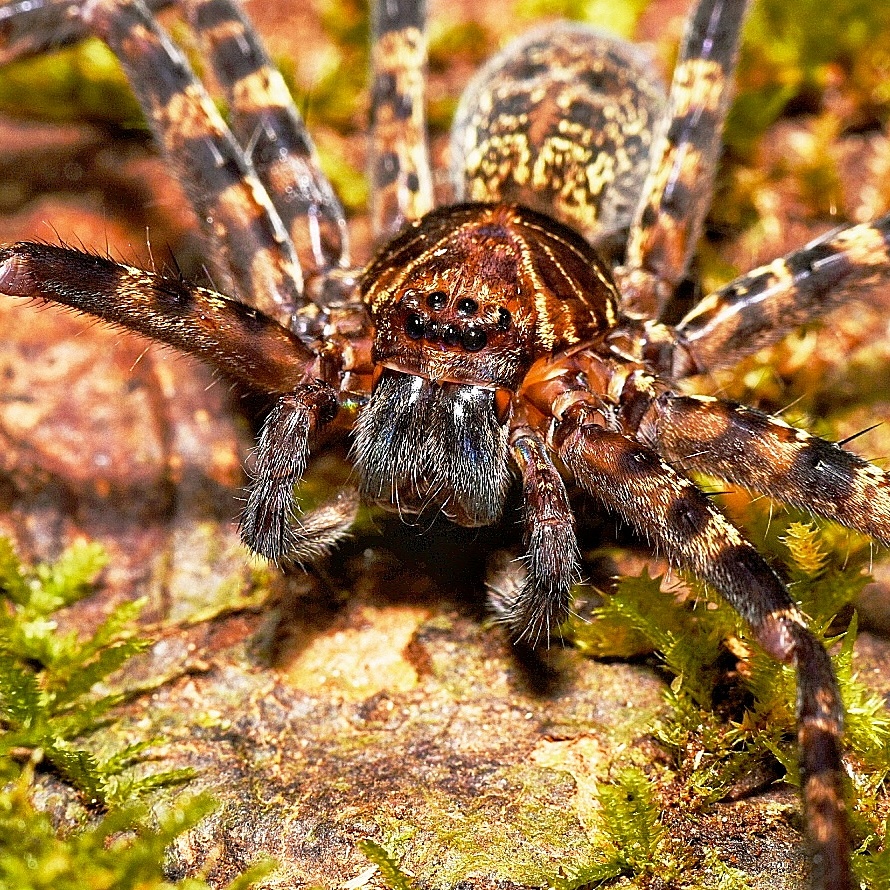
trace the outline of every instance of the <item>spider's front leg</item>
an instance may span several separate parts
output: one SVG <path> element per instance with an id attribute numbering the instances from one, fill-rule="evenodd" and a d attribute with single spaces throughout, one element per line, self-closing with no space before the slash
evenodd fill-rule
<path id="1" fill-rule="evenodd" d="M 526 640 L 534 646 L 542 637 L 548 641 L 552 629 L 557 627 L 568 617 L 572 584 L 580 578 L 580 556 L 576 539 L 574 518 L 563 479 L 550 457 L 542 437 L 525 424 L 516 424 L 511 434 L 511 452 L 522 473 L 523 508 L 526 554 L 524 558 L 526 572 L 523 584 L 509 601 L 499 605 L 498 612 L 510 628 L 517 640 Z"/>
<path id="2" fill-rule="evenodd" d="M 827 653 L 809 629 L 780 579 L 755 549 L 694 484 L 663 461 L 655 451 L 629 437 L 601 426 L 598 412 L 582 399 L 567 408 L 558 424 L 554 440 L 560 456 L 581 486 L 664 552 L 673 563 L 685 566 L 714 587 L 746 619 L 763 648 L 780 661 L 795 663 L 798 687 L 797 717 L 803 800 L 814 857 L 813 884 L 821 890 L 852 890 L 854 885 L 848 862 L 850 846 L 845 813 L 841 744 L 843 713 L 838 687 Z"/>
<path id="3" fill-rule="evenodd" d="M 291 528 L 295 505 L 293 487 L 305 469 L 311 436 L 331 422 L 339 409 L 336 389 L 320 377 L 336 372 L 329 368 L 323 371 L 319 357 L 294 334 L 255 309 L 184 281 L 119 264 L 106 258 L 51 245 L 22 243 L 0 250 L 0 293 L 61 304 L 132 330 L 190 354 L 253 389 L 277 397 L 277 403 L 265 426 L 258 445 L 256 466 L 242 522 L 242 540 L 253 550 L 277 562 L 300 561 L 324 549 L 334 532 L 329 521 L 308 526 L 301 531 Z"/>

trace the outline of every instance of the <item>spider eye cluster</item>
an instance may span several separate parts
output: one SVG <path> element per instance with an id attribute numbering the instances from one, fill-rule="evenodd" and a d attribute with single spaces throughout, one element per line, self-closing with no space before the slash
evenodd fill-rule
<path id="1" fill-rule="evenodd" d="M 424 340 L 429 343 L 441 343 L 448 347 L 460 347 L 467 352 L 478 352 L 488 345 L 490 332 L 495 331 L 506 332 L 511 327 L 512 317 L 508 309 L 499 306 L 493 313 L 493 318 L 479 319 L 480 305 L 475 299 L 467 297 L 458 298 L 451 309 L 452 298 L 445 290 L 435 289 L 422 296 L 415 288 L 407 288 L 400 301 L 412 310 L 405 316 L 404 331 L 408 338 L 414 341 Z"/>

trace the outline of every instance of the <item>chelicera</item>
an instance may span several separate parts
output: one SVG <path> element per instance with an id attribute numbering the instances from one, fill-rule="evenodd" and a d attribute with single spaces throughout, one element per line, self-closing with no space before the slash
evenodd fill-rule
<path id="1" fill-rule="evenodd" d="M 566 479 L 626 521 L 671 559 L 713 585 L 746 620 L 767 652 L 796 666 L 803 797 L 818 888 L 852 888 L 841 760 L 842 708 L 830 661 L 776 573 L 686 473 L 699 470 L 795 504 L 890 543 L 890 482 L 884 472 L 842 448 L 745 406 L 677 391 L 684 378 L 735 362 L 795 327 L 890 278 L 890 217 L 841 229 L 710 294 L 673 326 L 660 321 L 689 265 L 708 207 L 746 4 L 740 0 L 698 0 L 692 11 L 669 93 L 634 47 L 574 26 L 552 25 L 516 42 L 490 63 L 464 93 L 452 137 L 454 203 L 433 210 L 423 108 L 424 3 L 392 0 L 374 4 L 371 152 L 372 216 L 381 248 L 364 270 L 351 267 L 344 214 L 316 159 L 309 135 L 249 22 L 230 0 L 180 0 L 231 108 L 226 124 L 181 55 L 140 0 L 99 0 L 79 5 L 48 0 L 20 5 L 6 18 L 6 41 L 23 52 L 40 51 L 49 35 L 99 34 L 120 57 L 160 145 L 206 225 L 217 292 L 63 247 L 23 242 L 0 250 L 0 290 L 10 295 L 56 302 L 127 327 L 199 357 L 224 374 L 276 399 L 261 433 L 241 530 L 246 546 L 282 565 L 304 562 L 330 550 L 349 529 L 355 504 L 349 499 L 297 516 L 295 493 L 315 438 L 351 431 L 362 498 L 411 518 L 433 512 L 470 527 L 498 522 L 516 478 L 524 495 L 525 581 L 495 606 L 516 636 L 538 642 L 565 618 L 581 567 Z"/>

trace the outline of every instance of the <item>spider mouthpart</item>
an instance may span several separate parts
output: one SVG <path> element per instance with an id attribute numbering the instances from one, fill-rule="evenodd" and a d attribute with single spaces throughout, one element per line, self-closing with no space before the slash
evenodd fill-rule
<path id="1" fill-rule="evenodd" d="M 418 515 L 426 511 L 442 512 L 447 518 L 468 527 L 490 524 L 500 519 L 509 482 L 507 459 L 507 425 L 497 419 L 494 391 L 476 386 L 435 382 L 413 375 L 385 369 L 357 424 L 354 449 L 361 493 L 366 501 L 398 510 L 402 516 Z"/>

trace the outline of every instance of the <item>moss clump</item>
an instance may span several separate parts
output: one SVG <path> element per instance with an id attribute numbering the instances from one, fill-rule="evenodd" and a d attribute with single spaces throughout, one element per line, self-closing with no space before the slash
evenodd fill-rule
<path id="1" fill-rule="evenodd" d="M 133 771 L 155 740 L 142 740 L 99 756 L 85 745 L 92 733 L 108 722 L 109 710 L 126 699 L 126 693 L 102 693 L 95 688 L 149 644 L 136 633 L 135 621 L 142 602 L 119 604 L 92 635 L 82 639 L 75 631 L 61 633 L 55 613 L 87 595 L 107 559 L 98 545 L 75 543 L 56 562 L 29 568 L 21 563 L 8 540 L 0 538 L 0 786 L 0 890 L 79 890 L 84 887 L 149 890 L 174 887 L 190 890 L 208 888 L 206 882 L 190 879 L 171 885 L 162 875 L 166 848 L 179 836 L 193 827 L 216 805 L 206 796 L 195 796 L 153 813 L 139 798 L 151 790 L 184 782 L 192 776 L 192 770 L 167 770 L 139 776 Z M 84 817 L 97 808 L 105 813 L 89 826 L 65 836 L 33 802 L 34 772 L 47 766 L 79 791 L 88 807 Z M 271 870 L 263 863 L 228 886 L 230 890 L 244 890 Z"/>
<path id="2" fill-rule="evenodd" d="M 390 890 L 414 890 L 414 885 L 399 867 L 394 858 L 381 845 L 370 839 L 365 839 L 359 843 L 359 850 L 376 866 L 385 885 Z"/>
<path id="3" fill-rule="evenodd" d="M 731 608 L 715 599 L 694 579 L 689 580 L 695 596 L 680 603 L 661 589 L 661 580 L 644 574 L 621 580 L 614 594 L 607 596 L 592 625 L 571 622 L 568 633 L 582 649 L 600 655 L 655 650 L 672 680 L 665 694 L 672 712 L 656 729 L 655 736 L 674 755 L 677 773 L 669 797 L 682 797 L 685 806 L 700 813 L 753 774 L 776 775 L 777 760 L 791 785 L 799 783 L 795 735 L 795 680 L 793 667 L 779 664 L 761 650 L 746 626 Z M 855 613 L 850 621 L 849 605 L 869 579 L 863 568 L 869 554 L 867 543 L 856 549 L 855 538 L 831 529 L 822 533 L 814 523 L 791 519 L 783 526 L 774 519 L 761 545 L 767 553 L 786 562 L 790 590 L 808 616 L 815 635 L 830 649 L 845 706 L 847 762 L 850 770 L 853 831 L 860 844 L 854 856 L 854 870 L 870 886 L 885 886 L 890 878 L 884 785 L 890 772 L 890 715 L 881 697 L 870 691 L 856 676 L 851 662 L 857 627 Z M 631 856 L 633 842 L 651 848 L 652 828 L 623 837 L 616 834 L 615 850 L 590 867 L 581 883 L 605 879 L 609 865 L 637 875 L 647 868 L 645 856 Z M 848 614 L 846 631 L 833 632 L 837 613 Z M 608 652 L 605 643 L 617 639 L 622 652 Z M 603 798 L 604 818 L 613 819 L 607 804 Z"/>
<path id="4" fill-rule="evenodd" d="M 82 890 L 86 887 L 124 890 L 209 890 L 209 885 L 201 879 L 186 879 L 173 883 L 164 879 L 163 866 L 167 847 L 215 808 L 215 803 L 205 795 L 182 800 L 154 818 L 144 803 L 133 802 L 112 808 L 96 824 L 65 837 L 61 835 L 48 815 L 36 809 L 32 801 L 32 765 L 20 770 L 7 759 L 0 760 L 0 772 L 7 786 L 0 794 L 0 890 Z M 259 863 L 227 886 L 227 890 L 246 890 L 271 871 L 269 863 Z"/>
<path id="5" fill-rule="evenodd" d="M 85 596 L 107 559 L 98 545 L 79 543 L 66 550 L 56 562 L 29 569 L 21 564 L 8 541 L 0 538 L 0 587 L 3 593 L 0 614 L 0 757 L 27 756 L 46 762 L 83 794 L 88 804 L 105 806 L 126 801 L 159 786 L 184 782 L 192 772 L 178 769 L 137 778 L 131 770 L 154 740 L 143 740 L 102 756 L 87 750 L 82 741 L 104 723 L 110 709 L 126 698 L 124 693 L 99 693 L 93 689 L 148 645 L 148 641 L 137 636 L 134 623 L 143 603 L 133 602 L 118 605 L 91 636 L 82 640 L 76 631 L 60 632 L 54 613 Z"/>
<path id="6" fill-rule="evenodd" d="M 145 121 L 117 59 L 104 43 L 91 38 L 72 47 L 4 66 L 0 72 L 0 108 L 5 114 L 59 122 L 86 121 L 128 129 L 135 128 L 146 129 Z"/>
<path id="7" fill-rule="evenodd" d="M 653 795 L 650 779 L 639 769 L 628 767 L 619 771 L 612 783 L 600 787 L 599 794 L 600 810 L 598 827 L 606 841 L 593 861 L 569 870 L 568 874 L 555 879 L 550 883 L 554 890 L 574 890 L 581 887 L 594 886 L 621 876 L 637 876 L 657 873 L 668 882 L 679 874 L 678 864 L 661 824 L 659 810 Z"/>

